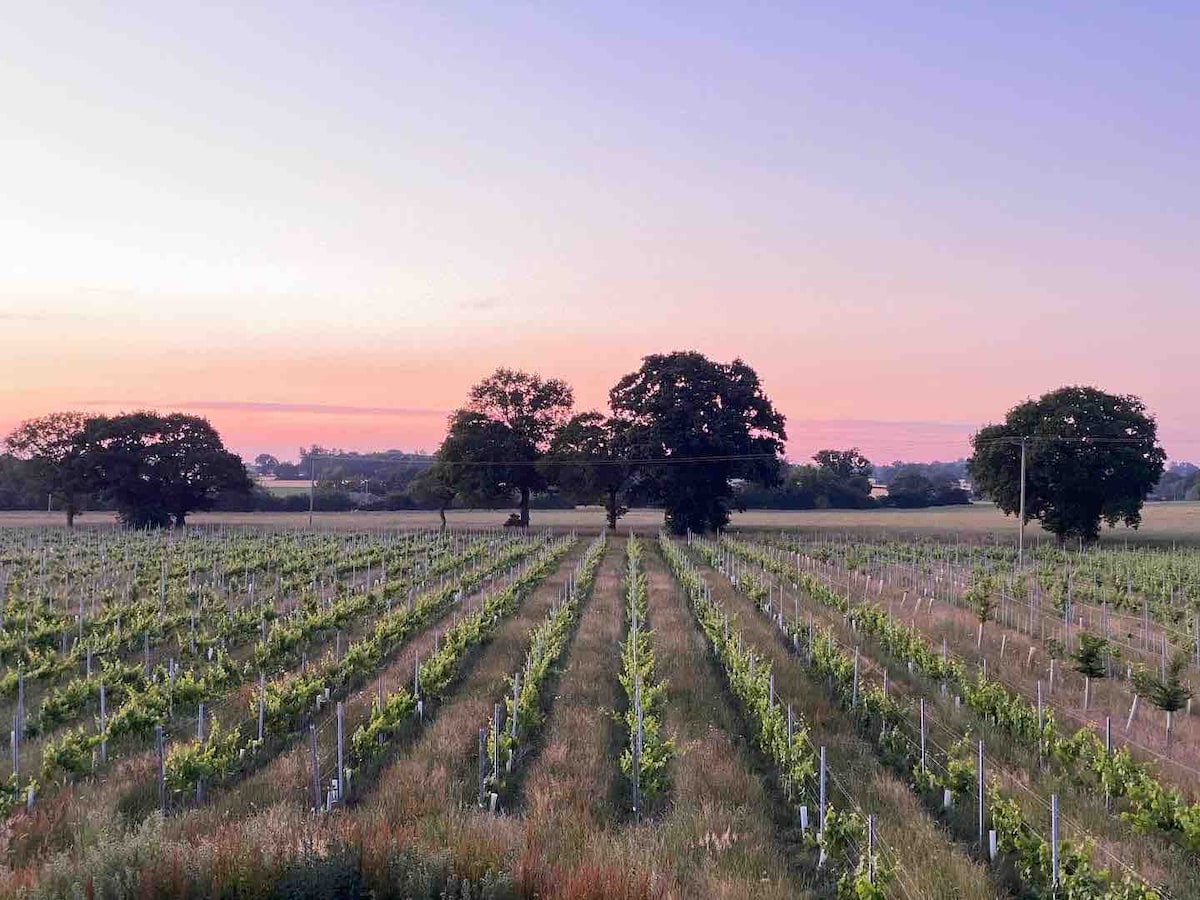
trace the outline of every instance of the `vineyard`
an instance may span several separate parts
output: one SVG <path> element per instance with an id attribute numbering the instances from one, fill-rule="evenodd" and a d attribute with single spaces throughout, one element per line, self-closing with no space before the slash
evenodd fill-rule
<path id="1" fill-rule="evenodd" d="M 1020 561 L 1009 547 L 760 532 L 689 538 L 492 530 L 329 532 L 206 527 L 158 533 L 94 529 L 13 528 L 0 531 L 0 717 L 11 725 L 0 796 L 4 853 L 0 895 L 38 897 L 961 897 L 1200 898 L 1200 734 L 1189 693 L 1200 666 L 1200 554 L 1193 550 L 1039 548 Z"/>

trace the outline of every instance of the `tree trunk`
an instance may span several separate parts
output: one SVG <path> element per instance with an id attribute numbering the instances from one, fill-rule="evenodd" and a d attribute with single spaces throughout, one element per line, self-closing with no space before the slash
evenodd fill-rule
<path id="1" fill-rule="evenodd" d="M 1170 751 L 1172 746 L 1173 732 L 1173 712 L 1169 710 L 1166 713 L 1166 743 L 1168 754 Z"/>
<path id="2" fill-rule="evenodd" d="M 609 529 L 615 531 L 617 526 L 617 489 L 611 487 L 608 492 L 606 511 L 608 524 Z"/>
<path id="3" fill-rule="evenodd" d="M 530 490 L 524 487 L 520 489 L 520 526 L 526 529 L 529 525 L 529 514 Z"/>
<path id="4" fill-rule="evenodd" d="M 447 528 L 447 521 L 445 512 L 447 504 L 443 504 L 439 506 L 440 527 L 440 531 L 444 532 Z"/>
<path id="5" fill-rule="evenodd" d="M 1090 689 L 1090 676 L 1085 676 L 1085 681 L 1083 695 L 1083 709 L 1086 714 L 1088 708 Z"/>
<path id="6" fill-rule="evenodd" d="M 77 511 L 74 506 L 68 503 L 65 508 L 66 520 L 68 528 L 73 528 L 75 518 Z"/>
<path id="7" fill-rule="evenodd" d="M 981 620 L 978 627 L 977 640 L 977 648 L 981 648 L 982 640 L 982 636 L 984 625 L 983 621 Z"/>

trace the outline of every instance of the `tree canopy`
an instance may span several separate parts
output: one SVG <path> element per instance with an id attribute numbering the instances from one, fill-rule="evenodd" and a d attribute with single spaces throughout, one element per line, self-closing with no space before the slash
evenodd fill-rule
<path id="1" fill-rule="evenodd" d="M 573 403 L 573 391 L 564 381 L 500 367 L 489 377 L 472 388 L 466 406 L 451 414 L 448 434 L 436 456 L 443 467 L 444 485 L 460 494 L 479 499 L 497 499 L 516 492 L 519 496 L 519 524 L 528 527 L 530 494 L 547 486 L 545 476 L 537 464 L 549 448 L 556 432 L 569 420 Z"/>
<path id="2" fill-rule="evenodd" d="M 68 411 L 55 413 L 23 422 L 7 437 L 6 444 L 13 456 L 30 462 L 29 474 L 43 493 L 57 495 L 65 512 L 68 526 L 72 526 L 84 499 L 93 488 L 93 479 L 81 440 L 87 417 L 81 412 Z"/>
<path id="3" fill-rule="evenodd" d="M 891 474 L 887 500 L 889 505 L 901 508 L 920 508 L 970 503 L 969 493 L 944 474 L 931 467 L 918 464 L 896 466 Z"/>
<path id="4" fill-rule="evenodd" d="M 664 504 L 666 524 L 674 532 L 717 530 L 727 525 L 733 498 L 732 479 L 740 478 L 771 484 L 779 482 L 786 420 L 774 408 L 764 392 L 756 372 L 739 358 L 728 364 L 714 362 L 696 351 L 646 356 L 640 369 L 623 377 L 609 394 L 612 413 L 628 424 L 628 444 L 630 461 L 637 463 L 648 495 Z"/>
<path id="5" fill-rule="evenodd" d="M 1162 475 L 1166 454 L 1157 443 L 1156 423 L 1138 397 L 1109 394 L 1091 387 L 1065 387 L 1012 408 L 1002 424 L 986 426 L 971 438 L 975 453 L 968 464 L 977 489 L 988 495 L 1007 514 L 1019 513 L 1021 438 L 1026 440 L 1026 519 L 1039 521 L 1061 541 L 1074 536 L 1090 542 L 1098 538 L 1101 520 L 1112 526 L 1120 522 L 1135 528 L 1140 522 L 1143 501 Z"/>
<path id="6" fill-rule="evenodd" d="M 146 411 L 109 417 L 97 417 L 86 420 L 80 439 L 94 489 L 113 503 L 123 524 L 135 527 L 183 526 L 189 513 L 210 508 L 221 492 L 247 493 L 252 486 L 240 457 L 225 449 L 218 433 L 206 419 L 175 412 L 164 416 Z"/>
<path id="7" fill-rule="evenodd" d="M 122 522 L 135 527 L 182 526 L 190 512 L 210 508 L 221 494 L 249 495 L 252 485 L 240 458 L 225 448 L 218 433 L 206 419 L 175 413 L 163 416 L 148 411 L 112 416 L 88 416 L 75 412 L 56 413 L 23 423 L 5 440 L 15 458 L 24 460 L 40 490 L 58 495 L 71 525 L 85 497 L 92 496 L 112 504 Z"/>
<path id="8" fill-rule="evenodd" d="M 609 529 L 615 529 L 619 519 L 627 510 L 622 499 L 622 492 L 636 472 L 629 456 L 628 423 L 618 418 L 605 416 L 600 412 L 591 411 L 575 415 L 556 433 L 550 444 L 545 460 L 545 473 L 548 481 L 575 503 L 603 502 Z"/>

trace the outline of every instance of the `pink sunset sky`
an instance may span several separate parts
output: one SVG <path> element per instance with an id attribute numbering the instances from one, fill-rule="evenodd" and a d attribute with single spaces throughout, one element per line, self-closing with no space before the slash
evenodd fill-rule
<path id="1" fill-rule="evenodd" d="M 859 445 L 875 462 L 961 458 L 970 433 L 1027 397 L 1075 382 L 1144 398 L 1171 458 L 1200 461 L 1200 104 L 1200 16 L 1194 6 L 1090 7 L 1087 20 L 1049 6 L 812 7 L 801 13 L 713 4 L 478 5 L 268 4 L 204 7 L 129 3 L 115 7 L 25 4 L 7 13 L 0 44 L 0 431 L 49 410 L 181 409 L 208 415 L 237 452 L 295 458 L 298 445 L 433 450 L 471 384 L 502 364 L 569 380 L 581 408 L 603 406 L 609 387 L 648 353 L 687 348 L 750 362 L 789 421 L 789 456 L 800 459 L 822 447 Z"/>

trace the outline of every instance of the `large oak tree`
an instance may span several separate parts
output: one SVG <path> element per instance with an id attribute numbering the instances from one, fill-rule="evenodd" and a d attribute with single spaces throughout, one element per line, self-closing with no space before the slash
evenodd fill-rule
<path id="1" fill-rule="evenodd" d="M 974 452 L 968 467 L 977 489 L 989 496 L 1007 514 L 1020 512 L 1020 466 L 1022 438 L 1026 445 L 1026 520 L 1037 520 L 1061 542 L 1069 537 L 1092 541 L 1098 538 L 1102 519 L 1111 526 L 1121 522 L 1134 528 L 1140 523 L 1143 501 L 1162 475 L 1166 454 L 1157 443 L 1156 423 L 1138 397 L 1110 394 L 1091 387 L 1070 385 L 1010 409 L 1003 424 L 989 425 L 972 437 Z"/>
<path id="2" fill-rule="evenodd" d="M 66 411 L 51 414 L 22 422 L 6 439 L 7 447 L 15 457 L 28 461 L 33 478 L 43 492 L 58 497 L 65 513 L 68 526 L 72 526 L 85 498 L 93 489 L 92 475 L 81 438 L 88 418 L 81 412 Z"/>
<path id="3" fill-rule="evenodd" d="M 82 435 L 83 449 L 96 490 L 113 503 L 123 524 L 135 527 L 183 526 L 189 512 L 211 508 L 220 492 L 245 493 L 252 487 L 240 457 L 225 449 L 218 433 L 206 419 L 177 413 L 161 416 L 149 411 L 88 419 Z"/>
<path id="4" fill-rule="evenodd" d="M 674 532 L 717 530 L 727 525 L 733 501 L 732 479 L 740 478 L 772 485 L 780 481 L 785 434 L 785 417 L 776 411 L 763 390 L 756 372 L 739 358 L 728 364 L 715 362 L 695 351 L 646 356 L 639 370 L 623 377 L 609 394 L 613 414 L 628 423 L 629 457 L 639 464 L 640 478 L 649 496 L 664 504 L 666 524 Z"/>
<path id="5" fill-rule="evenodd" d="M 564 381 L 500 367 L 489 377 L 472 388 L 466 406 L 451 415 L 448 435 L 437 453 L 444 484 L 469 498 L 496 499 L 518 494 L 520 526 L 528 527 L 530 494 L 547 486 L 545 476 L 537 464 L 549 448 L 554 435 L 570 416 L 574 394 Z"/>

